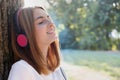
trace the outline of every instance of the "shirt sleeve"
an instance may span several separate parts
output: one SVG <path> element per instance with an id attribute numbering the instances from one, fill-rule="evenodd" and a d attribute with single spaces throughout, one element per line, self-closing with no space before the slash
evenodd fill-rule
<path id="1" fill-rule="evenodd" d="M 34 77 L 34 75 L 33 75 L 31 70 L 23 65 L 23 64 L 16 63 L 15 65 L 14 63 L 10 71 L 9 75 L 8 80 L 35 80 Z"/>

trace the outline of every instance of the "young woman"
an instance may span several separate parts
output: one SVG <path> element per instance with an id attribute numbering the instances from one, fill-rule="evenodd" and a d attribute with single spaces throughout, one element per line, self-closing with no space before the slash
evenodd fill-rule
<path id="1" fill-rule="evenodd" d="M 40 7 L 31 7 L 27 8 L 24 8 L 17 10 L 14 16 L 14 21 L 13 21 L 15 25 L 11 28 L 11 34 L 12 48 L 14 52 L 15 56 L 15 58 L 17 61 L 13 64 L 9 74 L 8 80 L 66 80 L 66 76 L 65 76 L 63 71 L 61 67 L 60 66 L 60 55 L 59 46 L 58 37 L 55 30 L 55 26 L 50 17 L 47 13 L 44 8 Z"/>

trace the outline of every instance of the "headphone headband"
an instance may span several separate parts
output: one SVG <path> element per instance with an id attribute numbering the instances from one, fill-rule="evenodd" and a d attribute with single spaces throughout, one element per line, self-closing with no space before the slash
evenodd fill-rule
<path id="1" fill-rule="evenodd" d="M 21 28 L 20 29 L 19 21 L 19 17 L 22 10 L 23 9 L 18 9 L 15 14 L 14 20 L 15 24 L 15 30 L 17 34 L 17 40 L 16 38 L 17 44 L 21 47 L 26 47 L 28 43 L 27 38 L 25 34 Z"/>
<path id="2" fill-rule="evenodd" d="M 16 33 L 21 33 L 20 28 L 19 21 L 19 17 L 20 13 L 22 10 L 23 9 L 19 9 L 15 12 L 14 16 L 14 20 L 15 28 L 14 26 Z"/>
<path id="3" fill-rule="evenodd" d="M 16 19 L 18 27 L 17 25 L 18 28 L 19 26 L 19 22 L 18 21 L 20 20 L 18 20 L 20 13 L 22 10 L 23 9 L 18 9 L 17 13 L 16 14 Z"/>

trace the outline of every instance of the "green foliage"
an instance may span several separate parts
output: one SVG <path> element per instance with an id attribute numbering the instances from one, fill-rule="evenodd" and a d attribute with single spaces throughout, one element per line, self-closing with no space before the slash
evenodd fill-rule
<path id="1" fill-rule="evenodd" d="M 65 28 L 65 29 L 60 32 L 60 37 L 61 47 L 64 48 L 84 49 L 99 50 L 111 50 L 113 46 L 111 45 L 116 45 L 116 49 L 120 49 L 120 43 L 115 43 L 113 43 L 117 41 L 118 42 L 118 40 L 112 40 L 109 35 L 113 29 L 118 29 L 116 30 L 120 31 L 120 14 L 119 16 L 120 10 L 120 1 L 118 0 L 48 0 L 48 2 L 52 5 L 50 9 L 49 9 L 53 16 L 56 16 L 56 20 L 55 18 L 54 21 L 61 24 L 64 24 Z"/>

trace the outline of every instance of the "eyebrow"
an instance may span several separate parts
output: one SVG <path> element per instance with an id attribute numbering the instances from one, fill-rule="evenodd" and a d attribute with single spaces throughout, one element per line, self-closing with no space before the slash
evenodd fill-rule
<path id="1" fill-rule="evenodd" d="M 45 18 L 42 16 L 40 16 L 36 18 L 35 21 L 41 18 Z"/>
<path id="2" fill-rule="evenodd" d="M 44 18 L 44 16 L 40 16 L 36 18 L 35 21 L 41 18 Z M 49 17 L 49 15 L 46 16 Z"/>

